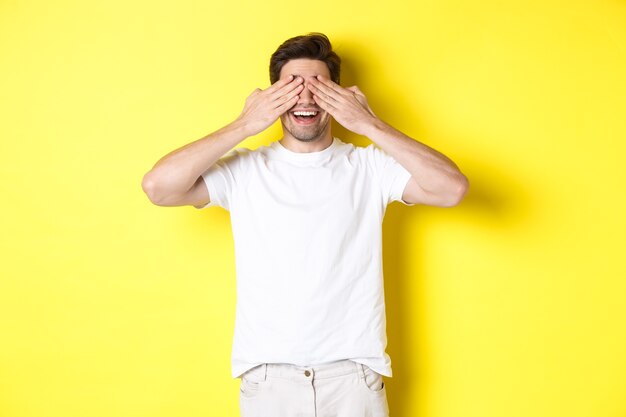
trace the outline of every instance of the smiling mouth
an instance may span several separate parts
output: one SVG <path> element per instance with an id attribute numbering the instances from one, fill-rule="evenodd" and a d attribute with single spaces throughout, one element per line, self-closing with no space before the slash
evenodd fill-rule
<path id="1" fill-rule="evenodd" d="M 296 111 L 290 112 L 290 115 L 296 123 L 302 125 L 306 125 L 314 123 L 319 119 L 321 112 L 313 110 L 300 110 Z"/>

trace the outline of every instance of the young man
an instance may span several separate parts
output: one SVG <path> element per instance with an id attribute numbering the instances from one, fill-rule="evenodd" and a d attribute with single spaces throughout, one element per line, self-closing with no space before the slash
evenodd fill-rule
<path id="1" fill-rule="evenodd" d="M 241 377 L 240 404 L 242 416 L 387 416 L 389 412 L 383 376 L 392 377 L 390 356 L 385 352 L 387 342 L 382 266 L 382 222 L 386 206 L 395 200 L 409 206 L 420 204 L 448 207 L 458 204 L 468 189 L 468 181 L 451 160 L 433 149 L 401 133 L 378 118 L 368 105 L 365 95 L 356 87 L 340 87 L 340 61 L 325 34 L 315 33 L 286 40 L 270 58 L 270 88 L 253 90 L 238 118 L 221 129 L 166 155 L 145 175 L 142 185 L 152 203 L 162 206 L 191 205 L 199 209 L 216 205 L 230 211 L 235 243 L 237 282 L 237 304 L 232 356 L 232 377 Z M 234 146 L 271 126 L 280 117 L 284 137 L 255 150 Z M 350 131 L 370 138 L 377 146 L 356 147 L 331 135 L 331 117 Z"/>

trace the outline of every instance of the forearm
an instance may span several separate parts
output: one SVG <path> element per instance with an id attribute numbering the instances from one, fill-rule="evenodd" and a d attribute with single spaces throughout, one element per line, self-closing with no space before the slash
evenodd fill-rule
<path id="1" fill-rule="evenodd" d="M 438 151 L 406 135 L 379 119 L 375 118 L 368 126 L 366 136 L 374 142 L 383 150 L 409 171 L 416 182 L 426 192 L 432 194 L 457 194 L 462 190 L 466 189 L 468 185 L 467 179 L 454 162 Z"/>
<path id="2" fill-rule="evenodd" d="M 356 85 L 345 89 L 324 76 L 318 76 L 308 84 L 317 104 L 332 115 L 334 119 L 349 130 L 361 135 L 367 136 L 408 171 L 412 177 L 404 191 L 411 201 L 448 207 L 457 204 L 468 189 L 468 180 L 451 160 L 439 152 L 411 138 L 379 119 L 370 108 L 365 96 Z"/>
<path id="3" fill-rule="evenodd" d="M 198 178 L 221 157 L 249 136 L 244 122 L 239 119 L 210 134 L 173 151 L 159 159 L 151 170 L 144 175 L 142 185 L 153 201 L 157 201 L 166 196 L 182 194 L 190 190 Z"/>

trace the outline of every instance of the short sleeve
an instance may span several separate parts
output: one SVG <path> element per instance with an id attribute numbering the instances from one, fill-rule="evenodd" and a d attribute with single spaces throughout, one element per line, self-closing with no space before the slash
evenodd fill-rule
<path id="1" fill-rule="evenodd" d="M 213 206 L 219 206 L 229 211 L 231 206 L 232 197 L 237 185 L 242 183 L 245 172 L 245 165 L 246 157 L 250 150 L 246 148 L 235 148 L 225 154 L 208 169 L 201 174 L 207 188 L 210 200 L 209 203 L 196 209 L 202 209 Z"/>
<path id="2" fill-rule="evenodd" d="M 403 193 L 406 186 L 411 177 L 411 173 L 399 163 L 391 156 L 373 144 L 366 147 L 366 154 L 379 179 L 384 199 L 387 205 L 394 201 L 398 201 L 408 206 L 412 206 L 416 203 L 407 203 L 402 198 Z"/>

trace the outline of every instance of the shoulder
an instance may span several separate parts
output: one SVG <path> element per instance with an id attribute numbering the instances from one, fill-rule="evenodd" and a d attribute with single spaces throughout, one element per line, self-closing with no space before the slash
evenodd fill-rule
<path id="1" fill-rule="evenodd" d="M 245 147 L 235 147 L 230 150 L 225 154 L 221 157 L 219 161 L 226 164 L 235 163 L 240 163 L 251 158 L 253 158 L 256 151 Z"/>
<path id="2" fill-rule="evenodd" d="M 365 154 L 365 147 L 357 146 L 352 143 L 348 142 L 344 142 L 337 138 L 335 150 L 334 152 L 336 155 L 347 156 L 351 158 L 360 157 Z"/>
<path id="3" fill-rule="evenodd" d="M 352 160 L 361 162 L 367 164 L 374 164 L 384 156 L 381 150 L 373 143 L 366 146 L 357 146 L 353 144 L 349 143 L 345 143 L 342 147 L 341 152 L 346 155 Z"/>

